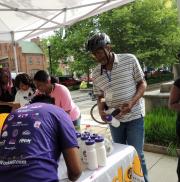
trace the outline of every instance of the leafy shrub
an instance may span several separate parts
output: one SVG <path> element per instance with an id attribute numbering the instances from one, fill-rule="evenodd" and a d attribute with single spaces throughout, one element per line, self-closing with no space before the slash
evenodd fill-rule
<path id="1" fill-rule="evenodd" d="M 161 74 L 157 77 L 151 77 L 147 79 L 147 84 L 149 85 L 150 84 L 161 83 L 161 82 L 173 80 L 173 74 L 171 73 L 164 73 L 166 74 Z"/>
<path id="2" fill-rule="evenodd" d="M 145 142 L 159 145 L 168 146 L 172 145 L 176 145 L 176 112 L 168 109 L 169 108 L 163 107 L 158 107 L 160 108 L 155 108 L 151 111 L 145 116 Z"/>

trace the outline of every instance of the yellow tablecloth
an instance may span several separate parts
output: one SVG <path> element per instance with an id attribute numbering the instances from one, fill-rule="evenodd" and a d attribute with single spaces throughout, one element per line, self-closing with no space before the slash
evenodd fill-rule
<path id="1" fill-rule="evenodd" d="M 0 116 L 0 132 L 1 134 L 2 127 L 6 118 L 9 114 L 10 113 L 1 113 Z"/>

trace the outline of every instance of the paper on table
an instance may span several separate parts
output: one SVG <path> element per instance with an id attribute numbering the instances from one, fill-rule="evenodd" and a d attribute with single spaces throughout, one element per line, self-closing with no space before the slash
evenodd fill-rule
<path id="1" fill-rule="evenodd" d="M 6 102 L 0 101 L 0 105 L 7 105 L 11 107 L 12 107 L 12 111 L 13 111 L 21 107 L 20 104 L 21 103 L 13 102 Z"/>

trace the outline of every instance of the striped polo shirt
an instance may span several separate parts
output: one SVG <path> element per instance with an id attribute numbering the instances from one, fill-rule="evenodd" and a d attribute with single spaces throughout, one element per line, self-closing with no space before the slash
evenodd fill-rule
<path id="1" fill-rule="evenodd" d="M 135 56 L 131 54 L 114 54 L 114 61 L 112 70 L 109 72 L 103 69 L 101 72 L 101 64 L 97 65 L 93 72 L 93 88 L 94 94 L 100 96 L 100 95 L 104 95 L 106 102 L 107 106 L 111 108 L 115 108 L 120 106 L 125 102 L 126 102 L 130 101 L 135 94 L 136 92 L 136 88 L 137 84 L 139 81 L 144 79 L 144 74 L 139 63 L 139 62 Z M 128 113 L 120 118 L 118 118 L 120 122 L 125 122 L 140 118 L 141 117 L 145 115 L 144 110 L 144 101 L 142 97 L 132 108 L 130 113 Z"/>

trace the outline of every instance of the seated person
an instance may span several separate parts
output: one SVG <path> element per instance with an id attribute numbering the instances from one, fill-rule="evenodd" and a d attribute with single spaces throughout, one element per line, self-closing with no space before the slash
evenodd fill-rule
<path id="1" fill-rule="evenodd" d="M 34 87 L 33 82 L 28 74 L 24 73 L 20 73 L 22 74 L 18 74 L 15 79 L 15 86 L 18 90 L 15 96 L 15 102 L 20 103 L 20 106 L 22 106 L 26 105 L 30 101 L 34 94 L 35 90 L 35 85 Z"/>
<path id="2" fill-rule="evenodd" d="M 73 102 L 70 92 L 66 86 L 54 82 L 54 78 L 52 81 L 52 79 L 47 72 L 43 70 L 39 70 L 34 76 L 34 83 L 37 89 L 36 94 L 41 93 L 48 95 L 49 95 L 55 99 L 55 105 L 56 105 L 65 110 L 70 116 L 71 120 L 73 123 L 75 127 L 75 129 L 79 130 L 80 128 L 80 124 L 81 116 L 80 111 L 77 105 Z"/>
<path id="3" fill-rule="evenodd" d="M 16 90 L 14 86 L 13 85 L 10 72 L 8 69 L 9 68 L 0 68 L 0 102 L 13 102 L 15 98 Z M 10 113 L 12 109 L 12 106 L 11 106 L 7 104 L 1 104 L 0 107 L 0 113 Z"/>
<path id="4" fill-rule="evenodd" d="M 58 176 L 57 171 L 59 158 L 62 152 L 67 168 L 69 180 L 74 181 L 78 179 L 81 173 L 81 164 L 75 130 L 68 114 L 63 109 L 48 103 L 53 103 L 54 99 L 48 96 L 42 95 L 37 95 L 32 100 L 31 104 L 22 107 L 11 113 L 5 120 L 0 137 L 0 182 L 10 182 L 14 181 L 19 182 L 58 182 Z"/>

